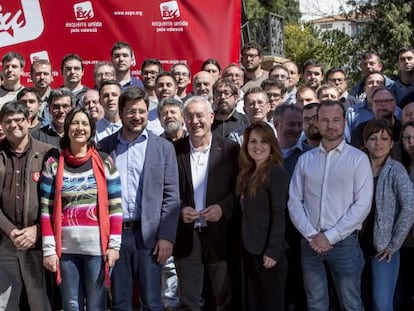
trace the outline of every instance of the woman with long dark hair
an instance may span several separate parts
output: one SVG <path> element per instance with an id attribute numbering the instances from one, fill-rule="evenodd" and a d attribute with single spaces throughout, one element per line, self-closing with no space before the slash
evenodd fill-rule
<path id="1" fill-rule="evenodd" d="M 240 171 L 237 181 L 237 192 L 239 196 L 242 209 L 242 226 L 243 272 L 245 283 L 246 310 L 252 311 L 261 310 L 284 310 L 284 292 L 287 270 L 287 261 L 285 255 L 285 250 L 287 246 L 284 235 L 285 231 L 285 214 L 289 182 L 289 174 L 284 168 L 281 152 L 273 131 L 265 122 L 261 121 L 251 124 L 244 132 L 240 158 Z"/>
<path id="2" fill-rule="evenodd" d="M 71 110 L 67 115 L 64 126 L 64 135 L 61 140 L 61 153 L 59 158 L 52 157 L 47 160 L 42 175 L 40 184 L 41 200 L 41 227 L 43 244 L 44 266 L 49 270 L 56 273 L 56 280 L 61 289 L 64 311 L 70 311 L 89 310 L 106 310 L 107 290 L 109 286 L 109 270 L 119 258 L 119 251 L 121 243 L 122 221 L 121 190 L 120 178 L 112 160 L 108 155 L 96 151 L 93 139 L 95 135 L 95 124 L 89 113 L 85 108 L 78 107 Z"/>

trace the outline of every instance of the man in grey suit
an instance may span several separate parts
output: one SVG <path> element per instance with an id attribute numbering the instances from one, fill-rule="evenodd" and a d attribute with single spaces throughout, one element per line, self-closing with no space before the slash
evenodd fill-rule
<path id="1" fill-rule="evenodd" d="M 123 126 L 121 130 L 101 141 L 102 151 L 109 153 L 115 160 L 116 165 L 121 177 L 123 214 L 122 246 L 120 252 L 120 258 L 112 273 L 112 289 L 113 305 L 112 310 L 132 310 L 132 297 L 133 279 L 138 279 L 143 310 L 162 311 L 163 307 L 161 299 L 161 275 L 163 265 L 171 255 L 175 239 L 180 206 L 177 162 L 174 149 L 171 143 L 164 139 L 154 135 L 146 129 L 148 117 L 148 100 L 144 92 L 137 88 L 133 87 L 126 90 L 119 98 L 119 111 Z"/>

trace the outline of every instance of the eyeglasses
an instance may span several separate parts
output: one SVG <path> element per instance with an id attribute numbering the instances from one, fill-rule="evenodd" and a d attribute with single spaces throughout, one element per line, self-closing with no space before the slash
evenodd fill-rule
<path id="1" fill-rule="evenodd" d="M 268 92 L 266 93 L 269 99 L 272 98 L 278 99 L 282 97 L 282 94 L 278 93 L 270 92 Z"/>
<path id="2" fill-rule="evenodd" d="M 158 71 L 143 71 L 143 76 L 156 76 L 160 73 Z"/>
<path id="3" fill-rule="evenodd" d="M 214 96 L 219 98 L 223 97 L 227 99 L 228 98 L 234 95 L 232 92 L 228 91 L 216 91 L 215 93 L 214 91 Z"/>
<path id="4" fill-rule="evenodd" d="M 311 121 L 314 122 L 317 120 L 317 115 L 313 115 L 312 117 L 304 117 L 303 119 L 303 123 L 306 123 L 307 124 L 311 122 Z"/>
<path id="5" fill-rule="evenodd" d="M 109 78 L 114 76 L 114 73 L 110 72 L 104 72 L 102 73 L 97 73 L 97 75 L 96 76 L 100 78 Z"/>
<path id="6" fill-rule="evenodd" d="M 14 122 L 18 125 L 19 125 L 25 120 L 27 119 L 24 117 L 15 117 L 13 118 L 9 118 L 5 120 L 1 121 L 6 125 L 8 126 L 10 125 Z"/>

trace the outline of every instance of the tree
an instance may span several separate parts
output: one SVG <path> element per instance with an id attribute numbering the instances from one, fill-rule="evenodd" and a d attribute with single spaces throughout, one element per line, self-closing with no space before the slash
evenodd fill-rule
<path id="1" fill-rule="evenodd" d="M 285 22 L 297 24 L 301 18 L 301 14 L 299 8 L 299 0 L 245 0 L 248 20 L 253 19 L 263 18 L 266 13 L 269 12 L 284 16 Z"/>
<path id="2" fill-rule="evenodd" d="M 413 31 L 414 25 L 414 5 L 412 1 L 398 0 L 384 0 L 372 1 L 350 0 L 347 3 L 355 8 L 349 14 L 365 22 L 356 38 L 356 43 L 359 47 L 359 55 L 366 51 L 374 51 L 379 54 L 384 63 L 384 70 L 386 74 L 396 74 L 396 54 L 399 49 L 403 47 L 410 47 L 414 46 L 414 35 Z"/>

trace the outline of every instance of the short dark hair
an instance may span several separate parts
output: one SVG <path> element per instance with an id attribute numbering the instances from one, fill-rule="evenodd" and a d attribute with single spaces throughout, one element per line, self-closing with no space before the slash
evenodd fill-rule
<path id="1" fill-rule="evenodd" d="M 368 140 L 371 135 L 376 133 L 381 132 L 384 130 L 393 138 L 393 129 L 389 122 L 387 120 L 381 119 L 376 119 L 368 122 L 365 126 L 363 132 L 363 139 L 364 143 Z"/>
<path id="2" fill-rule="evenodd" d="M 290 110 L 301 114 L 302 116 L 302 109 L 295 105 L 279 105 L 275 110 L 274 115 L 274 119 L 275 119 L 283 118 L 284 113 L 288 110 Z"/>
<path id="3" fill-rule="evenodd" d="M 373 72 L 369 72 L 366 77 L 362 80 L 362 85 L 364 88 L 367 78 L 370 76 L 376 74 L 381 75 L 383 78 L 385 83 L 385 77 L 383 73 L 378 71 L 371 71 Z"/>
<path id="4" fill-rule="evenodd" d="M 328 77 L 332 74 L 340 72 L 341 73 L 345 76 L 345 80 L 347 77 L 347 75 L 344 69 L 339 67 L 333 67 L 335 68 L 330 68 L 327 72 L 326 76 L 326 80 L 328 80 Z"/>
<path id="5" fill-rule="evenodd" d="M 176 88 L 178 87 L 178 83 L 174 75 L 170 72 L 161 72 L 157 77 L 155 81 L 156 86 L 158 82 L 158 80 L 162 77 L 167 76 L 171 78 L 173 80 L 173 84 L 174 83 Z"/>
<path id="6" fill-rule="evenodd" d="M 69 111 L 65 119 L 64 128 L 64 134 L 60 141 L 60 146 L 62 150 L 69 147 L 70 145 L 69 132 L 69 128 L 73 119 L 77 113 L 82 113 L 86 115 L 89 121 L 89 122 L 91 129 L 90 137 L 89 137 L 87 142 L 88 146 L 95 146 L 95 142 L 94 140 L 96 129 L 96 127 L 95 122 L 91 116 L 89 111 L 87 108 L 80 106 L 76 107 L 75 107 Z"/>
<path id="7" fill-rule="evenodd" d="M 397 60 L 398 60 L 401 54 L 406 52 L 410 52 L 414 54 L 414 49 L 412 48 L 406 47 L 402 47 L 404 48 L 399 49 L 397 53 Z"/>
<path id="8" fill-rule="evenodd" d="M 186 67 L 188 71 L 190 78 L 191 76 L 191 70 L 189 66 L 187 66 L 189 65 L 183 62 L 178 62 L 180 63 L 176 63 L 171 67 L 170 72 L 172 73 L 176 67 L 180 65 Z"/>
<path id="9" fill-rule="evenodd" d="M 248 102 L 247 101 L 248 96 L 251 94 L 261 93 L 264 94 L 265 97 L 267 101 L 269 100 L 266 93 L 263 89 L 264 88 L 258 87 L 251 87 L 253 88 L 249 88 L 245 93 L 243 97 L 244 103 Z"/>
<path id="10" fill-rule="evenodd" d="M 149 58 L 144 60 L 141 66 L 141 76 L 143 73 L 144 68 L 151 65 L 155 65 L 158 66 L 159 70 L 158 69 L 159 73 L 163 72 L 163 68 L 161 62 L 157 59 L 153 58 Z"/>
<path id="11" fill-rule="evenodd" d="M 214 83 L 213 88 L 213 94 L 214 94 L 219 86 L 226 86 L 230 87 L 233 96 L 234 95 L 238 95 L 239 90 L 238 88 L 232 80 L 228 78 L 220 78 Z"/>
<path id="12" fill-rule="evenodd" d="M 52 65 L 49 60 L 45 59 L 39 59 L 35 61 L 31 64 L 30 69 L 30 74 L 33 75 L 34 67 L 37 65 L 46 65 L 50 66 L 51 70 L 51 74 L 53 71 Z"/>
<path id="13" fill-rule="evenodd" d="M 16 99 L 19 100 L 25 95 L 29 93 L 33 93 L 36 97 L 37 100 L 40 105 L 41 101 L 41 97 L 38 91 L 33 87 L 25 87 L 17 94 Z"/>
<path id="14" fill-rule="evenodd" d="M 258 51 L 258 55 L 261 56 L 263 52 L 263 50 L 261 46 L 256 42 L 255 41 L 251 41 L 249 42 L 248 42 L 243 46 L 241 50 L 241 52 L 242 56 L 244 52 L 249 49 L 256 49 Z"/>
<path id="15" fill-rule="evenodd" d="M 108 81 L 104 81 L 99 88 L 99 94 L 101 94 L 101 90 L 104 89 L 102 88 L 108 85 L 113 85 L 117 86 L 120 90 L 122 93 L 122 87 L 119 82 L 118 82 L 114 80 L 106 80 Z"/>
<path id="16" fill-rule="evenodd" d="M 81 65 L 81 69 L 83 70 L 84 68 L 83 61 L 81 57 L 77 54 L 66 54 L 63 58 L 61 62 L 61 72 L 63 72 L 64 67 L 65 63 L 69 60 L 75 60 L 79 61 Z"/>
<path id="17" fill-rule="evenodd" d="M 118 41 L 112 46 L 111 51 L 111 58 L 113 55 L 115 50 L 118 50 L 122 48 L 126 48 L 130 51 L 131 57 L 133 53 L 133 50 L 130 44 L 126 42 Z"/>
<path id="18" fill-rule="evenodd" d="M 72 93 L 70 89 L 65 87 L 61 87 L 63 88 L 53 89 L 52 89 L 49 96 L 47 101 L 50 108 L 51 103 L 54 98 L 69 97 L 71 100 L 71 106 L 74 106 L 75 102 L 75 98 Z"/>
<path id="19" fill-rule="evenodd" d="M 221 67 L 218 61 L 218 60 L 212 58 L 208 58 L 210 59 L 205 60 L 202 65 L 201 67 L 201 71 L 205 71 L 204 67 L 209 64 L 211 64 L 217 67 L 219 72 L 221 71 Z"/>
<path id="20" fill-rule="evenodd" d="M 280 80 L 272 79 L 265 79 L 261 84 L 261 88 L 264 89 L 267 87 L 276 87 L 280 89 L 282 95 L 284 95 L 286 92 L 287 91 L 286 88 Z"/>
<path id="21" fill-rule="evenodd" d="M 14 59 L 17 59 L 19 62 L 22 69 L 25 65 L 25 61 L 24 57 L 20 53 L 12 51 L 13 52 L 9 52 L 4 55 L 3 54 L 2 60 L 2 64 L 3 66 L 5 62 L 8 62 Z"/>
<path id="22" fill-rule="evenodd" d="M 3 121 L 4 116 L 7 114 L 13 114 L 22 113 L 27 120 L 29 117 L 29 111 L 26 104 L 19 100 L 13 100 L 4 104 L 0 111 L 0 121 Z"/>
<path id="23" fill-rule="evenodd" d="M 338 106 L 341 108 L 342 112 L 342 115 L 344 119 L 345 117 L 345 112 L 346 112 L 344 107 L 341 101 L 337 100 L 326 100 L 324 101 L 323 101 L 319 104 L 317 112 L 318 117 L 319 119 L 319 112 L 321 108 L 326 107 L 331 107 Z"/>
<path id="24" fill-rule="evenodd" d="M 320 104 L 321 103 L 314 102 L 312 103 L 310 103 L 306 105 L 304 105 L 303 110 L 303 111 L 308 110 L 315 109 L 313 108 L 318 108 Z"/>
<path id="25" fill-rule="evenodd" d="M 125 107 L 127 101 L 145 100 L 144 101 L 148 109 L 149 105 L 149 101 L 147 96 L 145 92 L 139 88 L 135 87 L 131 87 L 127 89 L 120 95 L 118 103 L 119 103 L 119 113 L 122 114 L 123 110 Z"/>
<path id="26" fill-rule="evenodd" d="M 306 68 L 310 66 L 314 67 L 318 67 L 322 69 L 321 70 L 322 76 L 324 73 L 324 65 L 319 61 L 315 59 L 308 59 L 303 65 L 303 73 L 305 72 Z"/>

